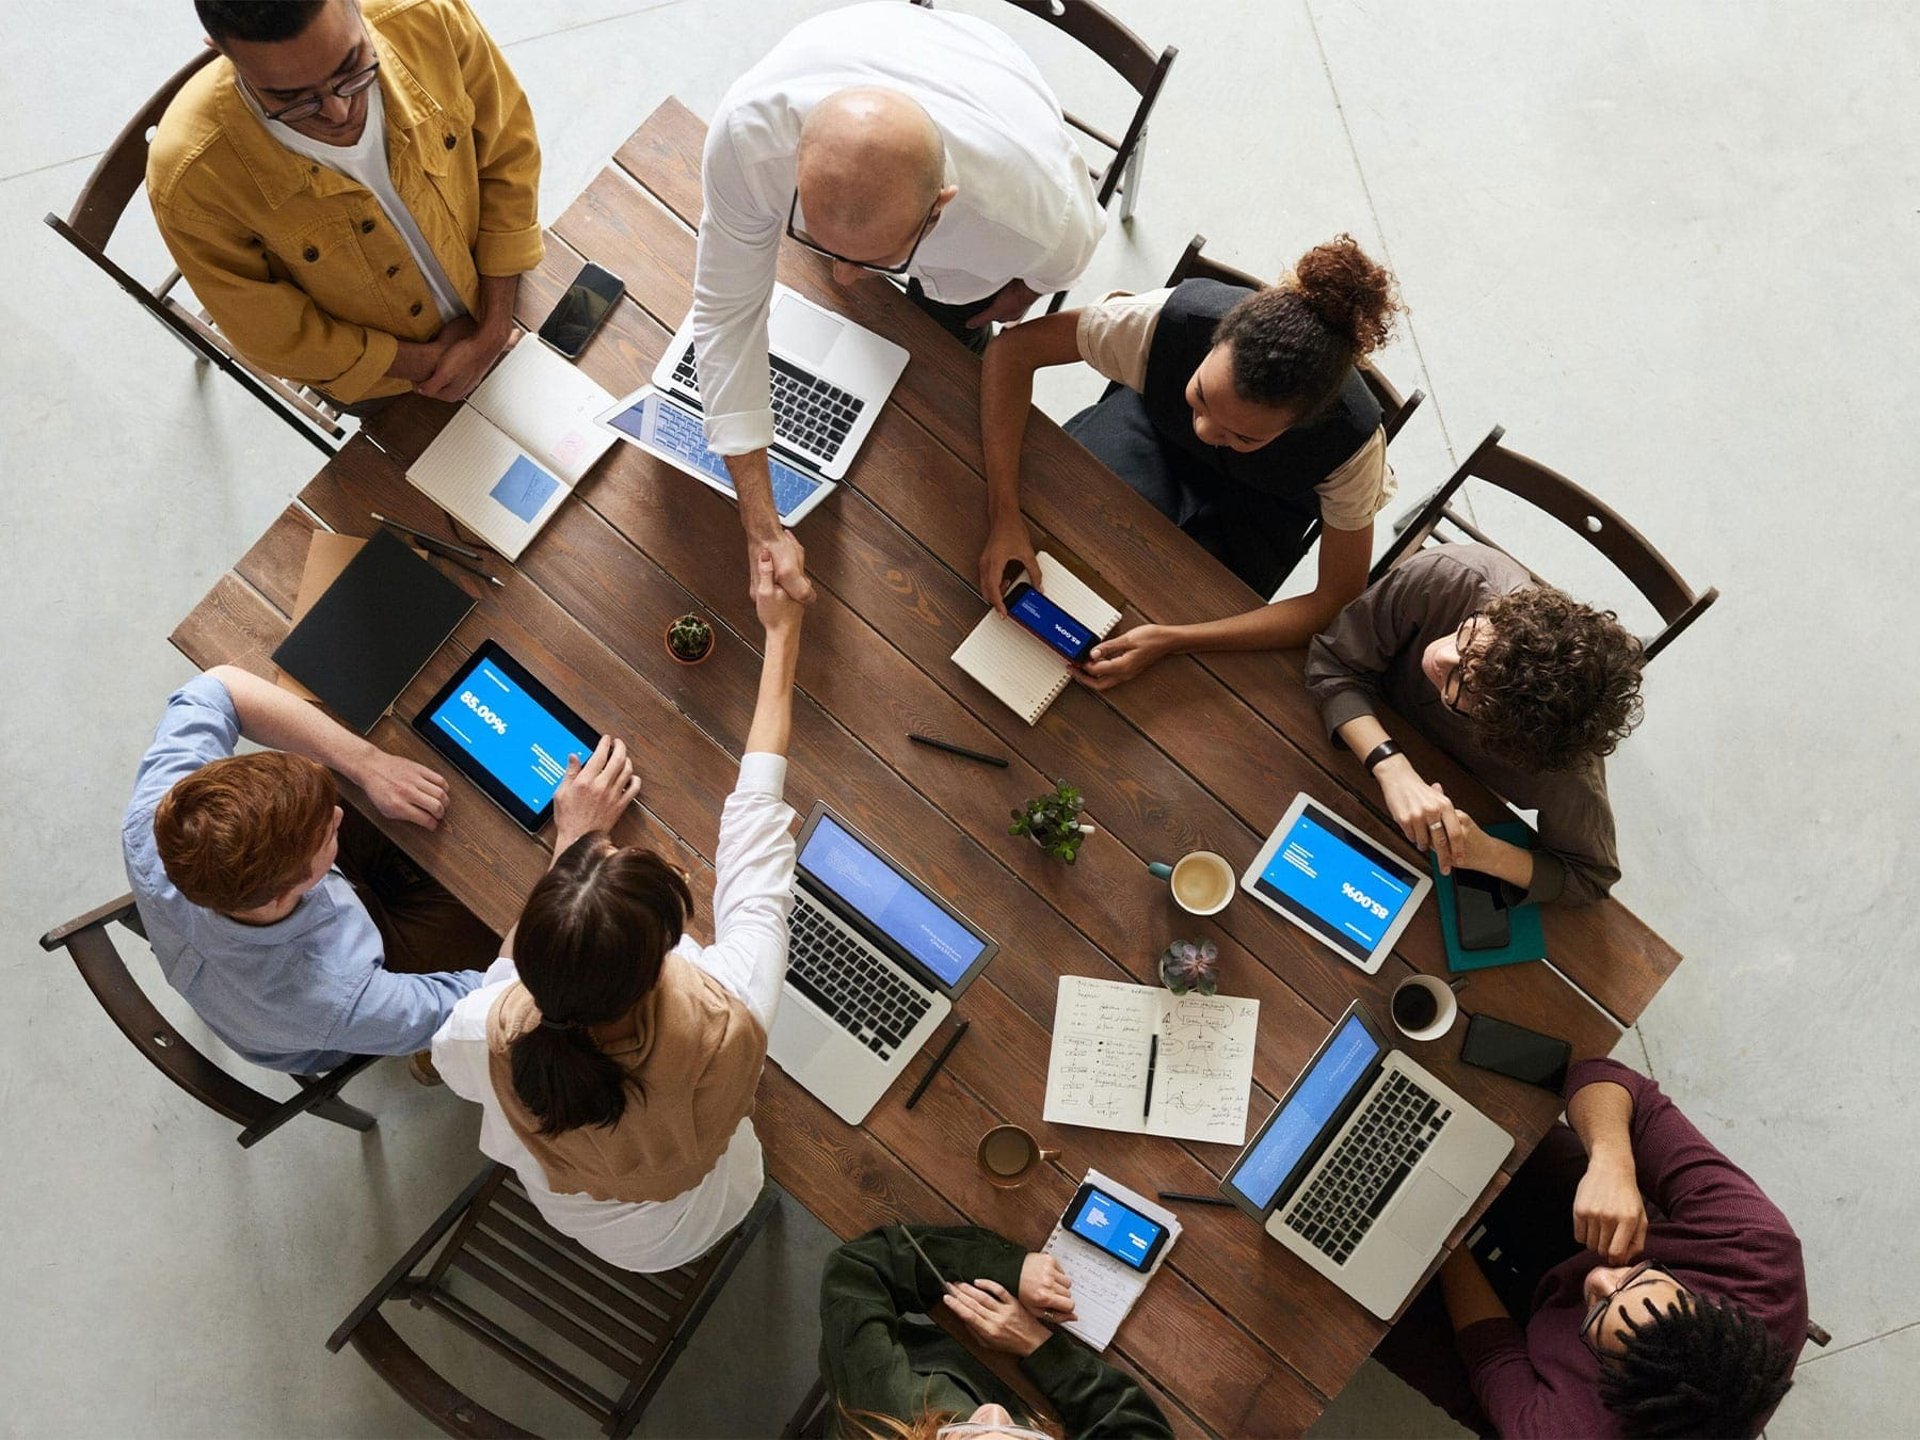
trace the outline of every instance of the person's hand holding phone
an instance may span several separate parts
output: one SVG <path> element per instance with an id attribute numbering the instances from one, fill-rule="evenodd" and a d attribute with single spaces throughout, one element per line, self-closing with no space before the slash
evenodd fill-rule
<path id="1" fill-rule="evenodd" d="M 1076 671 L 1076 679 L 1091 689 L 1103 691 L 1137 677 L 1174 650 L 1172 628 L 1148 623 L 1140 625 L 1102 641 L 1091 650 L 1087 659 Z"/>
<path id="2" fill-rule="evenodd" d="M 991 522 L 979 561 L 979 580 L 981 597 L 1003 616 L 1007 614 L 1006 594 L 1010 570 L 1023 570 L 1037 591 L 1045 592 L 1039 580 L 1040 569 L 1031 535 L 1023 516 L 1017 511 L 1007 520 Z"/>

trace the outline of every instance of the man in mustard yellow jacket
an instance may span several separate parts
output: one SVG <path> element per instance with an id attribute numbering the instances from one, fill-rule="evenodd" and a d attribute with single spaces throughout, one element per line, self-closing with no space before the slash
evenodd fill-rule
<path id="1" fill-rule="evenodd" d="M 188 284 L 239 352 L 262 369 L 318 388 L 349 406 L 413 390 L 448 402 L 463 399 L 511 342 L 518 276 L 538 264 L 544 251 L 538 216 L 539 149 L 529 103 L 497 48 L 462 1 L 458 0 L 195 0 L 196 12 L 220 58 L 193 76 L 163 116 L 150 150 L 147 187 L 159 229 Z"/>

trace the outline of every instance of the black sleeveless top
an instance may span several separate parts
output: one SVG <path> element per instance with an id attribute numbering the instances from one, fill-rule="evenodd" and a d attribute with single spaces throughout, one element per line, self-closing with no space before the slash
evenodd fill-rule
<path id="1" fill-rule="evenodd" d="M 1314 488 L 1347 461 L 1369 440 L 1381 423 L 1382 409 L 1356 368 L 1350 370 L 1336 398 L 1319 418 L 1306 425 L 1292 427 L 1258 450 L 1246 452 L 1204 444 L 1193 430 L 1193 411 L 1186 398 L 1187 383 L 1213 346 L 1213 333 L 1222 317 L 1252 290 L 1207 279 L 1189 279 L 1174 288 L 1157 318 L 1141 399 L 1161 443 L 1220 476 L 1274 497 L 1299 498 L 1307 519 L 1318 514 Z"/>

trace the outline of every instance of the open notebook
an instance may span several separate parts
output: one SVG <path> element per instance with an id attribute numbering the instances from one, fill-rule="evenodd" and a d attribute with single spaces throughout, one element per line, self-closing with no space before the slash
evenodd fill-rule
<path id="1" fill-rule="evenodd" d="M 595 425 L 593 417 L 611 405 L 613 397 L 575 367 L 529 336 L 510 351 L 407 472 L 408 480 L 508 560 L 516 560 L 576 484 L 613 443 L 613 435 Z"/>
<path id="2" fill-rule="evenodd" d="M 991 609 L 951 656 L 954 662 L 1030 724 L 1035 723 L 1072 679 L 1068 662 L 1056 651 L 1017 622 Z M 1043 551 L 1037 553 L 1044 595 L 1099 637 L 1107 637 L 1119 620 L 1121 614 L 1060 562 Z"/>
<path id="3" fill-rule="evenodd" d="M 1180 1221 L 1170 1211 L 1096 1170 L 1089 1170 L 1085 1179 L 1125 1205 L 1168 1227 L 1169 1236 L 1148 1273 L 1138 1272 L 1057 1223 L 1041 1252 L 1053 1256 L 1070 1277 L 1074 1307 L 1078 1318 L 1060 1326 L 1100 1352 L 1112 1344 L 1117 1330 L 1183 1233 Z"/>

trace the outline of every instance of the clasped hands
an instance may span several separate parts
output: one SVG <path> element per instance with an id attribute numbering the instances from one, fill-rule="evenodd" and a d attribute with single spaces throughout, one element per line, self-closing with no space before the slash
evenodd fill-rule
<path id="1" fill-rule="evenodd" d="M 1455 867 L 1478 871 L 1487 871 L 1487 845 L 1495 843 L 1468 813 L 1452 804 L 1439 782 L 1425 782 L 1404 754 L 1394 755 L 1379 763 L 1374 772 L 1391 816 L 1409 842 L 1422 851 L 1434 851 L 1442 874 L 1450 874 Z"/>
<path id="2" fill-rule="evenodd" d="M 942 1302 L 976 1340 L 988 1348 L 1021 1357 L 1029 1356 L 1050 1337 L 1046 1322 L 1062 1323 L 1078 1317 L 1071 1298 L 1071 1279 L 1052 1256 L 1032 1252 L 1023 1259 L 1017 1297 L 1009 1294 L 1001 1284 L 986 1278 L 950 1284 Z"/>

